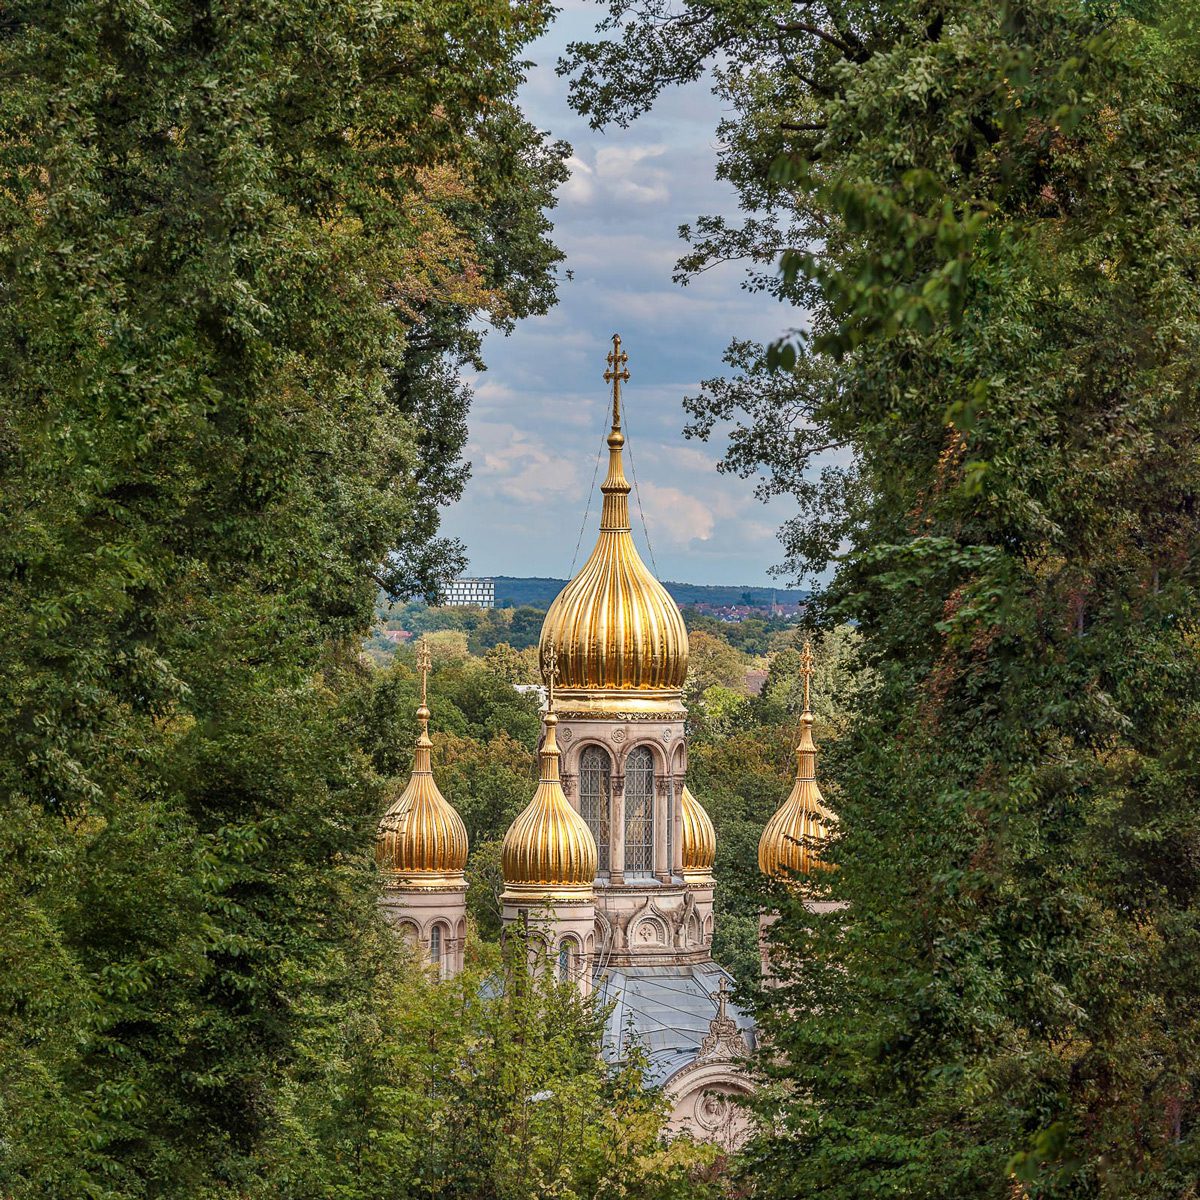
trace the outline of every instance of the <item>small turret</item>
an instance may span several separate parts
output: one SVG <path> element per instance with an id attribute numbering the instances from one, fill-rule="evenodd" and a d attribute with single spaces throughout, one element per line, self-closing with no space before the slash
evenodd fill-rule
<path id="1" fill-rule="evenodd" d="M 380 819 L 376 843 L 376 860 L 383 877 L 384 891 L 382 902 L 386 912 L 418 947 L 443 977 L 456 973 L 462 966 L 462 948 L 466 930 L 465 869 L 468 853 L 468 834 L 460 816 L 440 792 L 432 773 L 427 681 L 431 658 L 423 641 L 418 649 L 418 666 L 421 677 L 421 698 L 417 713 L 419 729 L 411 778 Z"/>

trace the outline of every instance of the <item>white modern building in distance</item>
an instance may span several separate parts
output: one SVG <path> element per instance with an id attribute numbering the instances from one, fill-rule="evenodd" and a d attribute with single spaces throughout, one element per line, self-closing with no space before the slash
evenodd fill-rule
<path id="1" fill-rule="evenodd" d="M 493 578 L 460 578 L 447 583 L 443 603 L 446 606 L 488 608 L 495 608 L 495 586 Z"/>

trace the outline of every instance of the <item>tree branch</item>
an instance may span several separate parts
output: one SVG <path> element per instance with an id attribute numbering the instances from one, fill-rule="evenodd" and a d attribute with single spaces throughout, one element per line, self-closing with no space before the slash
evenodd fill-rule
<path id="1" fill-rule="evenodd" d="M 776 27 L 779 32 L 788 34 L 805 33 L 812 35 L 842 51 L 844 55 L 854 61 L 863 61 L 864 49 L 860 46 L 856 47 L 836 35 L 817 26 L 804 22 L 793 22 L 785 24 L 776 23 Z"/>

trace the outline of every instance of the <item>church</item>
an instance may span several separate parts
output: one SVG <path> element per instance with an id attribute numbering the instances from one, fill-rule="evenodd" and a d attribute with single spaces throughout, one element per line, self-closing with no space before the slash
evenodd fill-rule
<path id="1" fill-rule="evenodd" d="M 754 1020 L 731 1000 L 734 980 L 712 957 L 716 840 L 713 823 L 686 783 L 688 746 L 683 692 L 688 663 L 688 633 L 675 601 L 642 561 L 631 535 L 628 481 L 624 472 L 620 385 L 629 379 L 627 357 L 615 335 L 604 378 L 611 386 L 612 416 L 598 538 L 590 557 L 551 604 L 541 631 L 539 655 L 546 692 L 537 791 L 507 831 L 503 847 L 503 920 L 507 937 L 521 935 L 536 961 L 610 1008 L 601 1051 L 609 1061 L 620 1060 L 634 1038 L 647 1056 L 647 1084 L 661 1089 L 671 1102 L 670 1130 L 732 1147 L 744 1133 L 744 1115 L 733 1099 L 751 1091 L 745 1060 L 756 1047 Z M 444 976 L 460 970 L 465 933 L 467 836 L 462 820 L 441 794 L 432 775 L 425 684 L 429 658 L 422 648 L 419 730 L 412 778 L 380 822 L 377 856 L 384 879 L 383 907 Z M 827 833 L 832 819 L 817 789 L 808 695 L 811 655 L 806 653 L 804 705 L 794 788 L 763 832 L 758 863 L 768 875 L 789 875 L 814 869 L 811 846 Z"/>

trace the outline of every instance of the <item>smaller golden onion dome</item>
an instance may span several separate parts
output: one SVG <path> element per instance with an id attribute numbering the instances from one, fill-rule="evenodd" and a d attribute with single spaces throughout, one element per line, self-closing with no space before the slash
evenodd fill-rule
<path id="1" fill-rule="evenodd" d="M 812 672 L 811 644 L 806 643 L 802 663 L 804 678 L 804 709 L 800 718 L 800 735 L 797 747 L 797 776 L 789 796 L 767 824 L 760 839 L 758 854 L 759 869 L 766 875 L 785 879 L 829 868 L 818 855 L 817 847 L 828 838 L 836 821 L 834 814 L 826 806 L 816 781 L 816 751 L 812 733 L 814 718 L 809 706 L 809 688 Z"/>
<path id="2" fill-rule="evenodd" d="M 467 831 L 459 814 L 440 793 L 431 771 L 431 742 L 428 731 L 430 712 L 426 702 L 427 653 L 423 646 L 418 660 L 422 674 L 422 697 L 417 712 L 420 730 L 416 743 L 413 770 L 408 784 L 380 819 L 376 843 L 376 859 L 389 887 L 419 889 L 463 886 L 468 849 Z"/>
<path id="3" fill-rule="evenodd" d="M 531 802 L 513 821 L 506 834 L 502 848 L 502 872 L 505 884 L 512 889 L 569 896 L 590 893 L 593 889 L 597 866 L 597 846 L 588 825 L 572 807 L 562 790 L 559 773 L 560 754 L 556 739 L 557 716 L 551 708 L 544 717 L 544 740 L 540 755 L 540 782 Z"/>
<path id="4" fill-rule="evenodd" d="M 681 798 L 682 826 L 682 862 L 685 879 L 694 876 L 711 876 L 716 854 L 716 834 L 711 819 L 685 784 Z"/>

